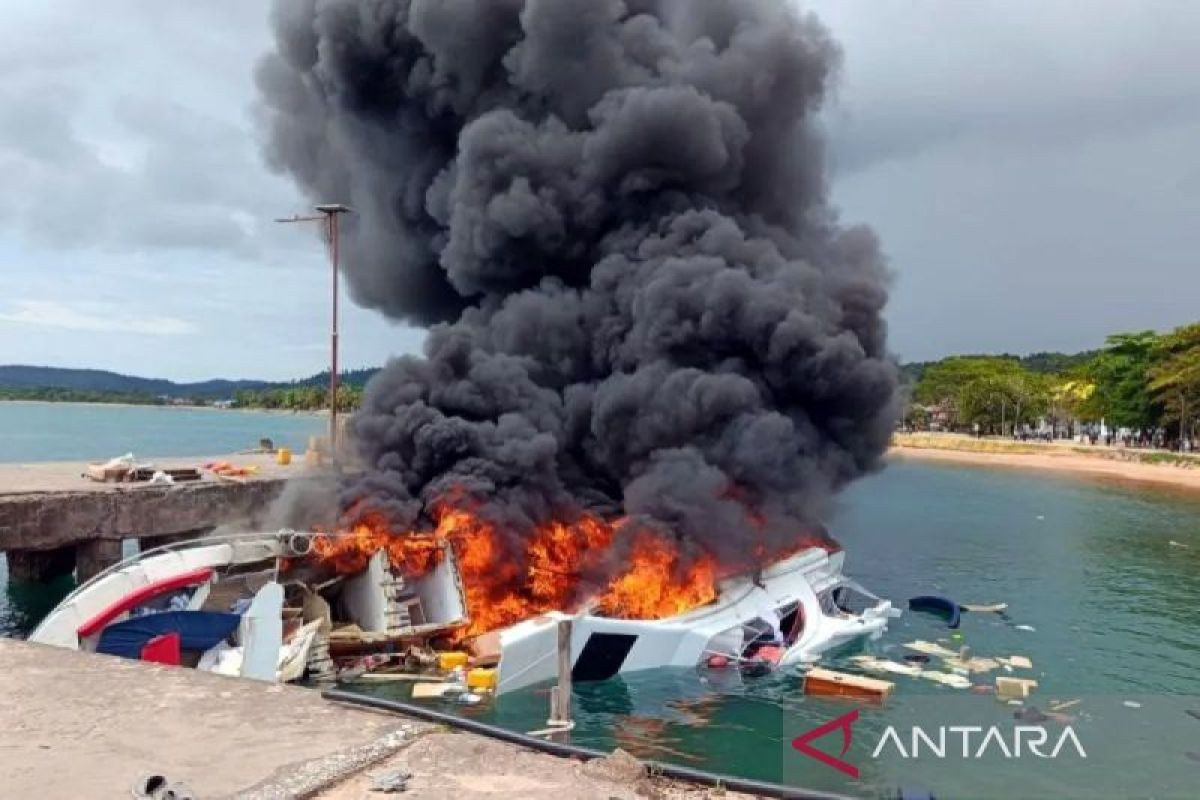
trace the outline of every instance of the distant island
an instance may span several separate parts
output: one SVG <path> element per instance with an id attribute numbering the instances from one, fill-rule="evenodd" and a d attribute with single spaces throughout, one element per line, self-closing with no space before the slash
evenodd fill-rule
<path id="1" fill-rule="evenodd" d="M 329 372 L 325 371 L 303 379 L 287 382 L 218 379 L 189 383 L 180 383 L 164 379 L 137 377 L 103 370 L 62 368 L 22 365 L 0 365 L 0 400 L 141 404 L 148 405 L 192 405 L 299 410 L 313 410 L 328 407 Z M 344 411 L 358 406 L 363 386 L 379 369 L 369 368 L 339 373 L 338 407 Z"/>

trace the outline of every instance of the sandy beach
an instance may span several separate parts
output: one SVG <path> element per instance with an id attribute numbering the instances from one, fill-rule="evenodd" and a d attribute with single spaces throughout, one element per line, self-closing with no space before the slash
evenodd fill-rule
<path id="1" fill-rule="evenodd" d="M 1010 469 L 1050 471 L 1074 474 L 1082 477 L 1127 483 L 1150 484 L 1200 492 L 1200 465 L 1200 460 L 1166 454 L 1163 458 L 1179 463 L 1149 463 L 1143 459 L 1153 459 L 1156 454 L 1142 451 L 1125 451 L 1115 448 L 1096 448 L 1074 447 L 1067 444 L 1046 445 L 983 440 L 983 445 L 996 445 L 995 449 L 976 449 L 978 440 L 957 436 L 897 435 L 888 458 L 921 460 Z"/>

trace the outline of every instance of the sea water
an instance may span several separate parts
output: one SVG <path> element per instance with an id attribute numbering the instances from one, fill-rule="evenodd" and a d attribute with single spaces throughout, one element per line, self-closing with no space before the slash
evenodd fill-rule
<path id="1" fill-rule="evenodd" d="M 904 676 L 878 675 L 897 684 L 892 699 L 878 707 L 806 697 L 795 671 L 744 680 L 735 670 L 666 669 L 633 674 L 599 683 L 574 685 L 572 742 L 605 750 L 620 747 L 640 757 L 723 773 L 859 796 L 892 797 L 900 785 L 923 787 L 941 798 L 1193 797 L 1200 778 L 1200 720 L 1185 713 L 1200 710 L 1200 504 L 1196 496 L 1036 473 L 898 461 L 844 493 L 831 528 L 846 550 L 846 572 L 902 609 L 913 595 L 942 594 L 968 604 L 1008 603 L 1007 614 L 965 613 L 959 631 L 949 631 L 938 617 L 905 611 L 882 639 L 864 648 L 873 655 L 902 662 L 907 641 L 924 638 L 954 650 L 968 644 L 975 656 L 1026 655 L 1035 669 L 1011 673 L 1040 681 L 1028 703 L 1047 711 L 1052 701 L 1080 700 L 1067 711 L 1088 759 L 1066 749 L 1058 758 L 1008 758 L 994 745 L 982 757 L 963 759 L 951 730 L 946 758 L 901 759 L 891 747 L 875 760 L 870 754 L 890 724 L 902 733 L 907 746 L 914 723 L 935 739 L 938 729 L 965 722 L 994 726 L 1012 741 L 1018 705 Z M 861 771 L 855 779 L 795 751 L 792 738 L 855 710 L 860 712 L 845 759 Z M 548 685 L 503 696 L 497 703 L 453 710 L 524 732 L 546 727 Z M 851 649 L 824 660 L 823 666 L 857 672 Z M 406 687 L 356 684 L 353 690 L 402 697 Z M 815 745 L 836 757 L 841 750 L 837 732 Z M 1055 744 L 1066 725 L 1049 721 L 1046 731 Z M 973 677 L 974 682 L 991 684 L 1003 669 Z"/>
<path id="2" fill-rule="evenodd" d="M 270 438 L 277 445 L 303 451 L 309 436 L 324 432 L 327 419 L 313 414 L 270 413 L 178 407 L 58 403 L 0 402 L 0 463 L 77 460 L 105 460 L 131 451 L 138 457 L 196 456 L 217 455 L 257 446 L 261 438 Z"/>

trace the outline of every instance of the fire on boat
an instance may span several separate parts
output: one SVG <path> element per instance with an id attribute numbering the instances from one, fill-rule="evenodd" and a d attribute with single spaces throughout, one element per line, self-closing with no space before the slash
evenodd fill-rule
<path id="1" fill-rule="evenodd" d="M 571 620 L 569 659 L 574 681 L 601 680 L 623 673 L 668 666 L 695 667 L 720 661 L 773 669 L 815 661 L 826 651 L 857 639 L 879 637 L 896 610 L 842 573 L 844 553 L 827 539 L 807 544 L 763 568 L 722 577 L 713 561 L 702 557 L 687 564 L 661 539 L 633 534 L 629 567 L 599 586 L 584 579 L 589 559 L 602 557 L 617 528 L 592 518 L 544 527 L 529 545 L 529 562 L 521 567 L 501 558 L 494 530 L 469 514 L 447 510 L 430 534 L 397 536 L 372 521 L 336 534 L 281 532 L 211 537 L 149 551 L 119 564 L 80 587 L 50 613 L 29 638 L 35 642 L 258 679 L 326 681 L 372 669 L 415 671 L 436 669 L 440 653 L 463 653 L 470 666 L 493 671 L 489 687 L 502 694 L 555 677 L 558 622 Z"/>

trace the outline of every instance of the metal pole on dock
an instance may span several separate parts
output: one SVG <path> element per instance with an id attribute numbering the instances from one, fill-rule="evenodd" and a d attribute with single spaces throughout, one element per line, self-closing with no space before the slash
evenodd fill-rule
<path id="1" fill-rule="evenodd" d="M 571 678 L 572 656 L 571 649 L 572 619 L 558 621 L 557 629 L 558 685 L 551 690 L 551 711 L 548 725 L 554 728 L 560 727 L 569 730 L 572 725 L 571 711 L 572 682 Z"/>
<path id="2" fill-rule="evenodd" d="M 339 250 L 339 218 L 341 214 L 349 213 L 351 209 L 343 204 L 323 204 L 314 207 L 319 214 L 315 216 L 296 216 L 275 220 L 282 223 L 317 221 L 324 221 L 326 225 L 326 235 L 330 250 L 332 269 L 331 349 L 329 396 L 330 419 L 329 426 L 329 437 L 330 457 L 336 464 L 338 451 L 337 442 L 338 435 L 337 412 L 338 367 L 338 343 L 339 339 L 338 324 Z"/>

